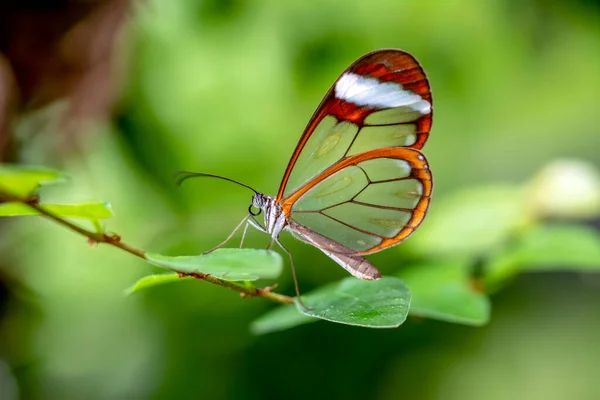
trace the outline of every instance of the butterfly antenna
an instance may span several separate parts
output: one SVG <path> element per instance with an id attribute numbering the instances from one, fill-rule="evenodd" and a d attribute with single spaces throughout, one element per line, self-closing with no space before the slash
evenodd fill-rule
<path id="1" fill-rule="evenodd" d="M 184 171 L 177 171 L 174 176 L 176 185 L 179 186 L 186 180 L 190 178 L 205 177 L 210 177 L 219 179 L 224 180 L 235 183 L 239 185 L 247 188 L 251 190 L 256 194 L 258 194 L 258 191 L 247 185 L 235 180 L 225 177 L 217 175 L 205 173 L 198 172 Z"/>

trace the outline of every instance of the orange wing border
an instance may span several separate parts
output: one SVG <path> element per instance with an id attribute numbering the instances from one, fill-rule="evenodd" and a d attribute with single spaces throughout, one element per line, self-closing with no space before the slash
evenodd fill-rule
<path id="1" fill-rule="evenodd" d="M 425 157 L 419 150 L 402 147 L 395 147 L 393 148 L 384 148 L 354 155 L 346 158 L 333 165 L 302 187 L 283 200 L 281 203 L 282 208 L 288 219 L 291 218 L 292 208 L 294 204 L 299 198 L 318 184 L 333 174 L 349 166 L 354 166 L 364 161 L 380 158 L 390 158 L 403 160 L 409 162 L 411 169 L 411 173 L 406 179 L 413 178 L 419 180 L 423 186 L 423 193 L 419 202 L 411 211 L 412 215 L 406 226 L 395 236 L 391 238 L 384 238 L 380 244 L 362 252 L 356 252 L 357 255 L 365 255 L 374 253 L 396 245 L 406 239 L 421 223 L 425 217 L 428 209 L 433 188 L 433 181 L 431 172 L 427 161 Z M 406 211 L 405 207 L 396 209 Z"/>

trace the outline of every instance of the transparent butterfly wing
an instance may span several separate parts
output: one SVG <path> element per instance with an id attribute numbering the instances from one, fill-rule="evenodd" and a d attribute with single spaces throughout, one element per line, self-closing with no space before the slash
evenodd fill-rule
<path id="1" fill-rule="evenodd" d="M 412 233 L 422 221 L 428 208 L 433 184 L 428 164 L 425 158 L 418 150 L 400 147 L 374 150 L 347 157 L 327 169 L 282 202 L 282 206 L 289 219 L 341 245 L 340 249 L 332 251 L 349 255 L 361 255 L 370 254 L 398 244 Z"/>
<path id="2" fill-rule="evenodd" d="M 310 120 L 290 160 L 278 193 L 277 200 L 281 201 L 294 193 L 332 165 L 350 156 L 383 148 L 398 147 L 422 148 L 428 137 L 432 122 L 432 99 L 428 81 L 418 61 L 409 54 L 400 50 L 386 49 L 370 53 L 357 60 L 341 75 L 328 92 Z"/>
<path id="3" fill-rule="evenodd" d="M 328 256 L 353 275 L 361 279 L 374 280 L 381 278 L 381 273 L 367 260 L 363 257 L 357 254 L 352 250 L 314 231 L 309 228 L 290 219 L 289 224 L 289 229 L 296 238 L 318 248 Z"/>

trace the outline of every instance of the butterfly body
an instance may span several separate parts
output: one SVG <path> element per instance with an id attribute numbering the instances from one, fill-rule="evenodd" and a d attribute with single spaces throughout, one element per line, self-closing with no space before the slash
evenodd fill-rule
<path id="1" fill-rule="evenodd" d="M 275 198 L 261 193 L 258 193 L 253 196 L 252 202 L 252 206 L 261 210 L 264 211 L 264 231 L 274 239 L 277 239 L 282 231 L 288 226 L 288 220 L 280 204 L 278 204 Z M 263 229 L 262 225 L 259 229 Z"/>

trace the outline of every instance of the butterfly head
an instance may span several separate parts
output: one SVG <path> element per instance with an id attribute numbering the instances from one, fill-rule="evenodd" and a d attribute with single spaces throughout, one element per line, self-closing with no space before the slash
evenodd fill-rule
<path id="1" fill-rule="evenodd" d="M 267 196 L 257 192 L 257 193 L 253 195 L 251 204 L 249 207 L 249 213 L 254 216 L 258 216 L 262 211 L 263 210 L 265 210 L 269 203 L 269 196 Z M 258 211 L 254 210 L 258 209 Z"/>
<path id="2" fill-rule="evenodd" d="M 249 207 L 249 213 L 254 216 L 258 216 L 263 211 L 265 211 L 265 219 L 274 209 L 281 209 L 281 206 L 277 207 L 276 200 L 275 198 L 261 193 L 256 193 L 252 199 L 252 203 Z"/>

